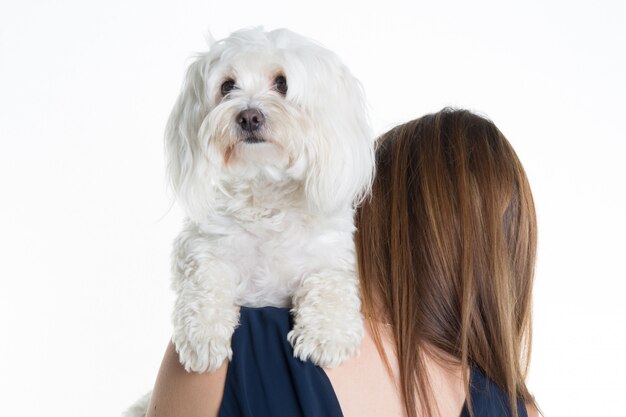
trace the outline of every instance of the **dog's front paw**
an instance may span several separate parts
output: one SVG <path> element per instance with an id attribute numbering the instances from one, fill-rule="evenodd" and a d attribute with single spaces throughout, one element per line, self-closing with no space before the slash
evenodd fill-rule
<path id="1" fill-rule="evenodd" d="M 230 340 L 233 330 L 223 329 L 219 332 L 211 331 L 196 332 L 191 335 L 184 332 L 175 332 L 172 339 L 178 353 L 180 362 L 188 372 L 214 372 L 223 364 L 224 360 L 232 358 L 232 352 L 230 344 Z"/>
<path id="2" fill-rule="evenodd" d="M 319 316 L 307 319 L 300 318 L 287 336 L 294 350 L 294 356 L 304 361 L 309 360 L 321 367 L 332 368 L 337 366 L 358 353 L 363 334 L 362 322 L 359 315 L 357 320 L 350 320 L 339 323 L 328 322 L 327 318 Z"/>

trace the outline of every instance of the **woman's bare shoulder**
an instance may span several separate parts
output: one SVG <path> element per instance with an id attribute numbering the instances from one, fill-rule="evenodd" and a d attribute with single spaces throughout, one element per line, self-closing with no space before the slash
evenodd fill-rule
<path id="1" fill-rule="evenodd" d="M 397 390 L 395 381 L 397 377 L 397 364 L 394 356 L 389 357 L 392 375 L 390 375 L 375 345 L 368 327 L 364 326 L 366 331 L 359 350 L 359 355 L 353 358 L 336 368 L 330 369 L 325 369 L 341 408 L 343 415 L 347 417 L 357 416 L 361 417 L 378 416 L 403 416 L 401 399 Z M 383 340 L 384 350 L 393 351 L 391 345 L 387 340 Z"/>
<path id="2" fill-rule="evenodd" d="M 326 373 L 332 385 L 345 417 L 356 416 L 362 417 L 371 416 L 404 416 L 404 408 L 400 392 L 398 391 L 399 377 L 399 368 L 395 354 L 395 350 L 390 336 L 385 336 L 386 331 L 381 327 L 381 337 L 382 347 L 389 361 L 390 370 L 386 367 L 384 361 L 379 354 L 368 326 L 365 326 L 366 330 L 360 349 L 359 356 L 334 369 L 327 369 Z M 459 416 L 465 399 L 463 376 L 460 366 L 443 366 L 428 356 L 426 363 L 427 370 L 436 393 L 435 400 L 442 416 Z"/>
<path id="3" fill-rule="evenodd" d="M 227 371 L 228 360 L 214 373 L 187 373 L 180 363 L 174 345 L 170 342 L 166 350 L 156 381 L 151 400 L 148 406 L 146 417 L 198 417 L 217 416 L 222 399 Z"/>

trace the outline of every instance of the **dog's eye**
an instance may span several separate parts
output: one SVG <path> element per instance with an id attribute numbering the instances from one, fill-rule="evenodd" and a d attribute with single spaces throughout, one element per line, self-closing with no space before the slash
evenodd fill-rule
<path id="1" fill-rule="evenodd" d="M 280 94 L 285 95 L 286 95 L 288 88 L 286 77 L 282 75 L 280 75 L 275 78 L 274 83 L 275 88 Z"/>
<path id="2" fill-rule="evenodd" d="M 226 95 L 235 88 L 235 81 L 230 79 L 222 83 L 221 88 L 221 92 L 222 96 L 225 96 Z"/>

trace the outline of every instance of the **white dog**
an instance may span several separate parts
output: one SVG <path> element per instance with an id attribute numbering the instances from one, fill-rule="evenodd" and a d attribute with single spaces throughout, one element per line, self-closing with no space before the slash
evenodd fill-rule
<path id="1" fill-rule="evenodd" d="M 185 369 L 196 372 L 215 371 L 230 354 L 230 338 L 238 322 L 238 306 L 293 306 L 295 326 L 289 335 L 296 357 L 327 367 L 336 366 L 356 352 L 363 334 L 353 241 L 353 206 L 367 191 L 373 172 L 373 143 L 361 86 L 333 53 L 285 29 L 267 33 L 257 29 L 239 31 L 218 42 L 191 64 L 181 93 L 168 124 L 166 136 L 171 182 L 188 215 L 187 224 L 175 243 L 173 258 L 173 286 L 177 295 L 173 318 L 173 340 Z"/>
<path id="2" fill-rule="evenodd" d="M 374 145 L 361 86 L 333 52 L 287 30 L 265 31 L 254 29 L 239 31 L 213 45 L 190 65 L 182 90 L 168 122 L 166 140 L 171 183 L 188 216 L 185 227 L 176 240 L 173 253 L 173 287 L 177 296 L 173 316 L 173 342 L 186 371 L 214 371 L 231 355 L 230 340 L 238 321 L 238 306 L 292 306 L 294 326 L 288 336 L 296 357 L 327 367 L 335 367 L 357 352 L 363 332 L 353 239 L 354 206 L 368 190 L 373 176 Z"/>

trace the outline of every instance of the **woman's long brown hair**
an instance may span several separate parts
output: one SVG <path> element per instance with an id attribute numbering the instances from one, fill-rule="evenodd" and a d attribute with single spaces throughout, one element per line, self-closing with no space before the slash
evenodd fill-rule
<path id="1" fill-rule="evenodd" d="M 394 128 L 380 138 L 376 156 L 377 171 L 371 196 L 357 211 L 356 245 L 365 316 L 380 318 L 391 325 L 400 372 L 400 388 L 407 416 L 414 417 L 419 413 L 429 417 L 437 415 L 424 366 L 424 353 L 442 352 L 458 361 L 464 371 L 467 401 L 472 415 L 468 371 L 471 366 L 479 368 L 508 394 L 514 417 L 518 417 L 517 402 L 536 405 L 525 384 L 531 349 L 531 301 L 536 249 L 536 220 L 532 195 L 524 170 L 511 145 L 493 123 L 468 111 L 446 109 Z M 377 326 L 371 327 L 381 352 L 380 335 Z"/>

